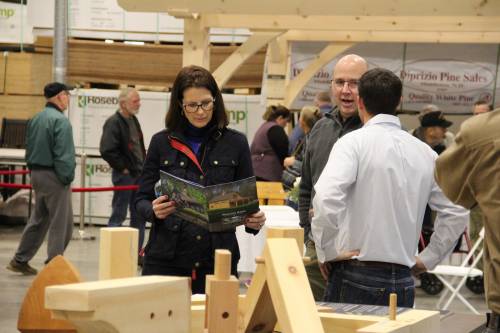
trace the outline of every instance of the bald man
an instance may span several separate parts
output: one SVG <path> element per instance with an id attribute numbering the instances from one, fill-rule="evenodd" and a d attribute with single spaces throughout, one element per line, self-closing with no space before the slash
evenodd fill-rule
<path id="1" fill-rule="evenodd" d="M 361 76 L 358 86 L 359 95 L 357 105 L 364 128 L 346 134 L 335 143 L 323 172 L 314 186 L 316 193 L 313 201 L 314 215 L 312 222 L 312 231 L 319 261 L 330 270 L 328 285 L 324 300 L 328 302 L 380 305 L 388 305 L 390 293 L 397 293 L 398 307 L 412 307 L 414 302 L 414 284 L 410 269 L 419 261 L 427 268 L 432 269 L 452 250 L 463 232 L 468 221 L 468 211 L 450 202 L 436 184 L 433 177 L 436 154 L 429 146 L 402 129 L 396 111 L 401 100 L 402 82 L 392 71 L 375 67 Z M 427 248 L 421 253 L 419 258 L 415 258 L 426 203 L 436 212 L 435 231 Z"/>
<path id="2" fill-rule="evenodd" d="M 310 234 L 312 210 L 311 210 L 314 193 L 313 187 L 322 172 L 332 148 L 336 141 L 345 134 L 361 127 L 361 121 L 357 114 L 357 100 L 358 92 L 357 87 L 359 79 L 368 68 L 367 62 L 358 55 L 350 54 L 339 59 L 333 71 L 331 85 L 331 93 L 336 106 L 315 124 L 307 139 L 302 168 L 302 173 L 299 191 L 299 208 L 300 224 L 305 230 L 306 255 L 313 259 L 306 267 L 307 273 L 314 296 L 317 301 L 322 300 L 325 289 L 328 271 L 320 272 L 316 258 L 315 245 Z"/>

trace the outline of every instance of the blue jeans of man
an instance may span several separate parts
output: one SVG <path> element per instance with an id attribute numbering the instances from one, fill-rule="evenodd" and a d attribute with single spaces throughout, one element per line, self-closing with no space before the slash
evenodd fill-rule
<path id="1" fill-rule="evenodd" d="M 388 306 L 391 293 L 397 293 L 397 305 L 400 307 L 413 307 L 415 294 L 414 287 L 414 282 L 409 268 L 401 265 L 373 262 L 365 262 L 354 260 L 345 260 L 347 261 L 331 262 L 332 265 L 324 298 L 325 302 L 377 305 Z"/>
<path id="2" fill-rule="evenodd" d="M 139 250 L 141 249 L 144 241 L 145 222 L 135 209 L 135 203 L 136 191 L 127 190 L 129 191 L 114 191 L 112 202 L 112 212 L 108 224 L 109 227 L 121 227 L 126 218 L 128 209 L 130 209 L 130 227 L 135 228 L 139 230 Z M 113 169 L 112 172 L 112 182 L 114 186 L 122 186 L 135 185 L 138 179 L 137 177 L 133 177 L 129 174 L 124 174 Z"/>

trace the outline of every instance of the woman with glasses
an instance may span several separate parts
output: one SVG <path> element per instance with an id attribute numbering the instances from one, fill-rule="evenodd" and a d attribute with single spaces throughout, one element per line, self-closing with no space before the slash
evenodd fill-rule
<path id="1" fill-rule="evenodd" d="M 228 121 L 221 93 L 212 75 L 202 67 L 190 66 L 182 69 L 178 74 L 173 84 L 169 109 L 166 118 L 166 128 L 153 136 L 151 140 L 140 179 L 136 203 L 137 212 L 153 223 L 146 249 L 142 275 L 171 275 L 192 277 L 192 293 L 205 293 L 205 275 L 213 274 L 215 249 L 229 249 L 232 254 L 232 274 L 237 276 L 237 265 L 239 258 L 239 251 L 235 230 L 223 232 L 210 232 L 199 226 L 183 220 L 175 215 L 176 203 L 166 196 L 155 197 L 154 185 L 160 178 L 159 170 L 162 170 L 181 178 L 206 186 L 230 182 L 253 176 L 250 153 L 246 137 L 241 133 L 227 128 Z M 247 216 L 245 223 L 246 231 L 255 235 L 261 229 L 265 221 L 265 216 L 261 211 Z"/>
<path id="2" fill-rule="evenodd" d="M 269 106 L 263 116 L 265 122 L 260 126 L 255 135 L 251 147 L 252 162 L 255 175 L 259 181 L 281 181 L 283 170 L 283 164 L 284 160 L 288 155 L 288 137 L 283 129 L 287 124 L 290 118 L 290 112 L 286 107 L 278 105 L 279 106 Z"/>

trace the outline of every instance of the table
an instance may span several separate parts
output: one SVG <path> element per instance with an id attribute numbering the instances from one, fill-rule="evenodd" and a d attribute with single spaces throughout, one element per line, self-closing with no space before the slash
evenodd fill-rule
<path id="1" fill-rule="evenodd" d="M 23 149 L 0 148 L 0 164 L 11 165 L 26 165 L 25 160 L 25 150 Z"/>
<path id="2" fill-rule="evenodd" d="M 236 233 L 240 250 L 240 260 L 238 264 L 238 272 L 255 272 L 256 267 L 255 260 L 256 256 L 261 256 L 265 245 L 267 229 L 271 227 L 299 227 L 299 216 L 297 212 L 288 206 L 261 205 L 260 208 L 266 215 L 266 223 L 257 235 L 253 235 L 245 232 L 245 226 L 237 226 Z"/>

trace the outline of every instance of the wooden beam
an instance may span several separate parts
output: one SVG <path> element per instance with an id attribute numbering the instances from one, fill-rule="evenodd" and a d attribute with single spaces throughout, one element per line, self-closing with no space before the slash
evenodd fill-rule
<path id="1" fill-rule="evenodd" d="M 433 32 L 411 31 L 355 31 L 349 30 L 335 31 L 323 30 L 313 31 L 291 30 L 282 36 L 290 41 L 303 41 L 320 42 L 324 41 L 337 42 L 350 42 L 354 43 L 369 42 L 397 42 L 420 43 L 460 43 L 483 44 L 498 44 L 500 41 L 500 32 Z"/>
<path id="2" fill-rule="evenodd" d="M 285 93 L 285 88 L 289 79 L 289 74 L 288 69 L 290 62 L 290 57 L 289 55 L 290 43 L 281 36 L 269 44 L 266 57 L 266 69 L 264 83 L 262 89 L 265 93 L 266 97 L 266 105 L 274 105 L 283 104 Z"/>
<path id="3" fill-rule="evenodd" d="M 469 16 L 376 16 L 350 16 L 326 15 L 321 15 L 310 16 L 288 15 L 240 15 L 218 14 L 205 14 L 202 19 L 204 26 L 222 28 L 240 28 L 274 30 L 288 30 L 292 29 L 301 30 L 358 31 L 411 31 L 434 32 L 491 32 L 500 31 L 499 21 L 500 16 L 483 16 L 479 17 Z"/>
<path id="4" fill-rule="evenodd" d="M 271 41 L 284 32 L 276 31 L 270 32 L 260 31 L 255 32 L 236 50 L 212 73 L 220 88 L 224 86 L 243 63 Z"/>
<path id="5" fill-rule="evenodd" d="M 413 16 L 451 16 L 492 16 L 500 14 L 500 2 L 496 1 L 470 0 L 455 0 L 451 6 L 449 3 L 430 0 L 413 1 L 409 0 L 386 0 L 372 1 L 368 0 L 358 1 L 326 0 L 275 0 L 271 1 L 265 0 L 248 1 L 244 0 L 220 1 L 158 0 L 118 0 L 118 4 L 127 11 L 156 12 L 165 12 L 174 11 L 184 13 L 219 13 L 253 15 L 280 13 L 284 15 L 298 15 L 302 16 L 313 15 L 366 15 L 379 16 L 383 15 L 390 16 L 406 15 Z"/>
<path id="6" fill-rule="evenodd" d="M 304 253 L 304 229 L 299 227 L 295 228 L 277 227 L 271 227 L 267 229 L 266 234 L 267 239 L 276 238 L 288 238 L 295 239 L 300 253 Z"/>
<path id="7" fill-rule="evenodd" d="M 209 35 L 209 27 L 203 26 L 199 18 L 184 18 L 184 31 L 183 54 L 182 63 L 183 67 L 191 65 L 197 65 L 205 68 L 210 71 L 210 60 Z"/>
<path id="8" fill-rule="evenodd" d="M 316 307 L 313 295 L 308 282 L 307 275 L 302 260 L 302 253 L 299 252 L 295 239 L 283 238 L 267 239 L 264 253 L 267 283 L 268 284 L 274 308 L 276 312 L 279 324 L 283 332 L 293 333 L 306 332 L 312 332 L 319 333 L 324 332 Z"/>
<path id="9" fill-rule="evenodd" d="M 133 277 L 137 275 L 138 249 L 138 230 L 134 228 L 124 227 L 109 227 L 100 229 L 99 267 L 99 280 Z"/>
<path id="10" fill-rule="evenodd" d="M 300 92 L 303 88 L 318 71 L 327 64 L 336 56 L 354 45 L 353 43 L 331 43 L 324 48 L 317 56 L 315 60 L 310 63 L 301 73 L 290 82 L 286 89 L 286 93 L 284 101 L 284 105 L 289 108 L 290 108 L 295 99 Z"/>
<path id="11" fill-rule="evenodd" d="M 206 320 L 207 333 L 232 333 L 236 332 L 238 323 L 238 315 L 239 282 L 237 278 L 231 275 L 231 251 L 218 249 L 215 252 L 215 268 L 214 275 L 207 275 L 206 280 Z"/>
<path id="12" fill-rule="evenodd" d="M 54 318 L 70 320 L 79 333 L 112 332 L 129 333 L 141 332 L 190 333 L 190 291 L 188 278 L 165 276 L 144 276 L 138 277 L 90 282 L 47 287 L 45 293 L 45 307 L 53 311 Z"/>

